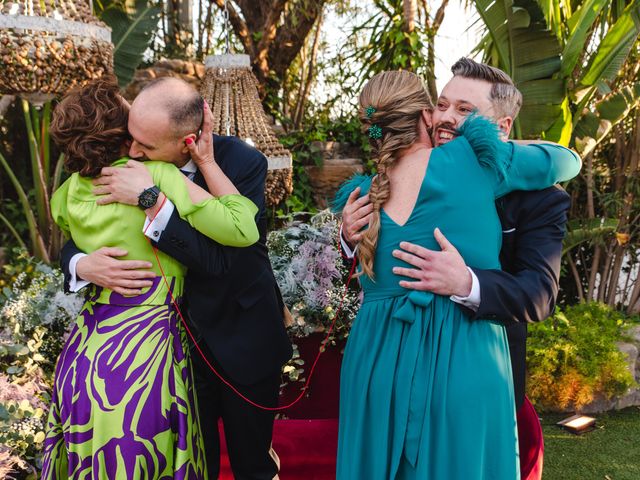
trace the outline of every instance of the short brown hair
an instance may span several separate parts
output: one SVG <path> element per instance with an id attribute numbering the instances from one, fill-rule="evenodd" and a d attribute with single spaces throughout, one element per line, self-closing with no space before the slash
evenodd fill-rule
<path id="1" fill-rule="evenodd" d="M 52 138 L 65 155 L 64 167 L 71 172 L 78 172 L 81 176 L 92 177 L 99 175 L 102 168 L 110 165 L 121 156 L 122 145 L 131 138 L 127 130 L 128 116 L 128 108 L 123 101 L 115 77 L 108 76 L 94 81 L 83 87 L 76 88 L 67 94 L 54 110 L 50 130 Z"/>
<path id="2" fill-rule="evenodd" d="M 518 114 L 523 102 L 522 93 L 518 90 L 510 76 L 503 71 L 495 67 L 482 63 L 480 63 L 466 57 L 462 57 L 451 68 L 453 75 L 471 79 L 487 81 L 492 84 L 490 99 L 493 104 L 497 114 L 501 116 L 507 115 L 514 119 Z"/>

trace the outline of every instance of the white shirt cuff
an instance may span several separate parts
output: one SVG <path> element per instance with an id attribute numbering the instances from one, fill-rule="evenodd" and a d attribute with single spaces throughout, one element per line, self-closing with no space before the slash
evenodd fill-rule
<path id="1" fill-rule="evenodd" d="M 79 291 L 91 283 L 87 281 L 78 278 L 76 270 L 78 261 L 83 257 L 88 256 L 84 253 L 78 253 L 72 257 L 69 264 L 70 281 L 69 282 L 69 290 L 74 293 Z"/>
<path id="2" fill-rule="evenodd" d="M 143 232 L 147 237 L 156 242 L 158 242 L 170 219 L 175 207 L 171 201 L 168 198 L 152 222 L 151 222 L 147 216 L 144 223 Z"/>
<path id="3" fill-rule="evenodd" d="M 352 259 L 354 258 L 357 250 L 357 244 L 353 250 L 351 248 L 348 244 L 344 238 L 342 228 L 342 224 L 340 227 L 340 240 L 342 248 L 344 253 L 347 258 Z"/>
<path id="4" fill-rule="evenodd" d="M 471 268 L 467 267 L 467 268 L 471 275 L 472 279 L 472 285 L 470 293 L 467 297 L 461 297 L 453 294 L 450 298 L 451 300 L 464 306 L 474 311 L 474 312 L 478 310 L 480 303 L 481 298 L 480 293 L 480 286 L 479 281 L 477 277 Z"/>

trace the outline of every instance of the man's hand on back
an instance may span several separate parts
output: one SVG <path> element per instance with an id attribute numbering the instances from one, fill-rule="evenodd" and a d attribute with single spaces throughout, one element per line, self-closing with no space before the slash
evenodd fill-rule
<path id="1" fill-rule="evenodd" d="M 358 186 L 349 196 L 342 213 L 342 233 L 345 241 L 354 247 L 362 238 L 362 229 L 369 224 L 372 215 L 373 207 L 369 200 L 369 195 L 365 195 L 358 199 L 361 190 Z"/>
<path id="2" fill-rule="evenodd" d="M 393 274 L 408 277 L 416 281 L 403 280 L 399 282 L 402 287 L 410 289 L 433 292 L 440 295 L 466 297 L 470 295 L 472 284 L 472 277 L 462 257 L 455 247 L 447 239 L 437 227 L 434 232 L 434 236 L 442 250 L 437 252 L 408 242 L 401 242 L 399 250 L 393 250 L 393 256 L 402 260 L 416 268 L 393 267 Z"/>
<path id="3" fill-rule="evenodd" d="M 138 205 L 138 197 L 144 190 L 154 185 L 153 179 L 149 171 L 143 163 L 134 160 L 130 160 L 122 167 L 104 167 L 101 171 L 101 175 L 92 182 L 97 187 L 92 191 L 96 195 L 100 195 L 96 203 L 102 205 L 113 203 L 119 203 L 136 206 Z"/>
<path id="4" fill-rule="evenodd" d="M 109 247 L 103 247 L 78 260 L 76 268 L 77 276 L 96 285 L 110 289 L 122 295 L 136 295 L 142 293 L 142 288 L 149 287 L 153 284 L 149 279 L 153 278 L 157 275 L 148 269 L 152 267 L 151 263 L 145 261 L 131 260 L 118 260 L 117 257 L 127 255 L 127 251 L 119 248 Z"/>

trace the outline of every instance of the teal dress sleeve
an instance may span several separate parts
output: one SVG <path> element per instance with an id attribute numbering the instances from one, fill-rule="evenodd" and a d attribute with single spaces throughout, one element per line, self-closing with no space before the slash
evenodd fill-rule
<path id="1" fill-rule="evenodd" d="M 331 211 L 335 213 L 341 213 L 352 191 L 359 187 L 361 188 L 361 196 L 366 194 L 370 188 L 373 175 L 368 175 L 356 174 L 342 184 L 340 187 L 331 203 Z"/>
<path id="2" fill-rule="evenodd" d="M 507 142 L 511 149 L 511 158 L 505 178 L 498 182 L 494 190 L 497 198 L 515 190 L 540 190 L 551 186 L 557 183 L 570 180 L 578 174 L 581 168 L 581 159 L 575 152 L 557 144 L 547 143 L 523 145 L 511 142 Z"/>
<path id="3" fill-rule="evenodd" d="M 505 142 L 500 139 L 499 130 L 496 124 L 487 118 L 475 115 L 468 118 L 460 128 L 460 133 L 469 143 L 479 161 L 491 178 L 494 192 L 496 198 L 501 197 L 512 191 L 519 190 L 540 190 L 551 186 L 557 183 L 570 180 L 579 173 L 581 166 L 581 159 L 575 152 L 556 144 L 548 143 L 523 145 L 512 142 Z"/>
<path id="4" fill-rule="evenodd" d="M 174 205 L 181 217 L 187 221 L 193 228 L 222 245 L 237 247 L 247 247 L 259 240 L 259 233 L 255 220 L 258 208 L 252 201 L 241 195 L 236 194 L 210 198 L 202 202 L 193 204 L 189 195 L 184 175 L 173 165 L 163 162 L 145 162 L 152 174 L 154 182 Z"/>

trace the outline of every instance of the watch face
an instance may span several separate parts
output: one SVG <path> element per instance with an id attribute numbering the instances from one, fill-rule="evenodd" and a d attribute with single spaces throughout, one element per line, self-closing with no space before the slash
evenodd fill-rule
<path id="1" fill-rule="evenodd" d="M 158 193 L 152 189 L 146 189 L 140 194 L 139 199 L 139 206 L 145 209 L 153 207 L 157 201 Z"/>

